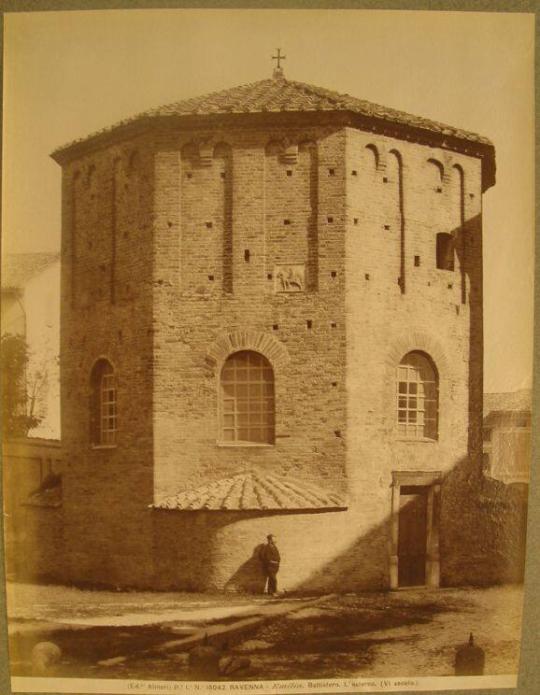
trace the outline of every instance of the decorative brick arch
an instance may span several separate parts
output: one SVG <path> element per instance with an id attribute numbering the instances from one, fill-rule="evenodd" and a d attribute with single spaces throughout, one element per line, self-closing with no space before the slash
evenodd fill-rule
<path id="1" fill-rule="evenodd" d="M 383 144 L 379 142 L 372 142 L 367 144 L 364 148 L 364 154 L 366 151 L 370 152 L 374 159 L 372 160 L 375 171 L 382 171 L 386 170 L 386 152 Z"/>
<path id="2" fill-rule="evenodd" d="M 387 353 L 385 360 L 387 372 L 395 375 L 396 367 L 405 355 L 413 351 L 425 352 L 433 361 L 439 375 L 440 380 L 447 380 L 451 378 L 451 365 L 442 346 L 437 340 L 427 333 L 420 331 L 410 331 L 399 339 L 395 341 Z"/>
<path id="3" fill-rule="evenodd" d="M 222 365 L 230 354 L 243 350 L 252 350 L 260 353 L 268 359 L 274 368 L 286 364 L 290 359 L 289 354 L 284 344 L 268 333 L 250 329 L 242 329 L 222 334 L 208 347 L 206 357 L 207 361 L 214 366 Z"/>
<path id="4" fill-rule="evenodd" d="M 455 375 L 452 364 L 440 342 L 427 333 L 420 330 L 411 330 L 395 341 L 388 350 L 385 357 L 385 382 L 383 400 L 383 406 L 386 413 L 394 413 L 396 406 L 396 369 L 405 355 L 413 351 L 425 353 L 431 360 L 436 370 L 438 376 L 439 410 L 438 441 L 448 435 L 448 419 L 446 415 L 454 387 Z M 394 433 L 397 437 L 396 420 L 392 417 Z"/>

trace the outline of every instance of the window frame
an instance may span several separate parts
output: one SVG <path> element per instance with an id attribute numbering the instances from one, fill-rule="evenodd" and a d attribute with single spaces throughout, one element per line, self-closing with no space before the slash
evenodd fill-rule
<path id="1" fill-rule="evenodd" d="M 276 384 L 274 367 L 265 355 L 257 350 L 243 348 L 230 353 L 222 363 L 217 375 L 218 413 L 218 430 L 217 445 L 227 447 L 275 447 Z M 245 367 L 240 367 L 235 363 L 233 369 L 233 378 L 223 379 L 224 373 L 228 364 L 243 353 L 258 356 L 260 365 L 250 364 L 248 359 Z M 251 429 L 269 432 L 265 438 L 260 440 L 239 438 L 239 430 L 247 430 L 249 438 Z M 250 379 L 251 371 L 263 373 L 259 378 L 254 380 Z M 259 387 L 259 396 L 254 400 L 251 387 Z M 263 375 L 265 371 L 271 373 L 271 381 L 264 379 Z M 251 400 L 258 404 L 255 411 L 249 408 Z M 225 393 L 225 383 L 232 388 L 232 393 Z M 237 392 L 242 387 L 246 388 L 240 399 Z M 237 370 L 241 371 L 240 376 L 246 379 L 237 379 Z M 227 438 L 226 432 L 232 432 L 232 438 Z M 239 411 L 239 401 L 245 409 Z M 226 401 L 229 401 L 230 411 L 226 406 Z M 226 422 L 226 418 L 232 418 L 232 422 Z M 270 394 L 263 394 L 267 388 Z M 267 410 L 264 406 L 267 401 Z"/>
<path id="2" fill-rule="evenodd" d="M 396 432 L 399 438 L 407 441 L 426 442 L 438 442 L 440 435 L 440 378 L 435 362 L 428 354 L 420 350 L 409 350 L 396 366 L 395 377 L 395 399 L 394 404 Z M 408 364 L 404 361 L 411 355 L 419 356 L 431 371 L 432 379 L 421 379 L 420 371 L 421 367 Z M 407 380 L 402 379 L 403 370 L 406 370 Z M 418 421 L 420 412 L 422 416 L 422 421 Z M 411 401 L 415 401 L 415 405 L 411 407 Z M 425 393 L 431 391 L 430 397 Z M 430 390 L 425 387 L 431 385 Z M 415 378 L 410 377 L 415 373 Z M 409 416 L 413 413 L 414 417 Z M 431 431 L 429 428 L 431 422 Z"/>
<path id="3" fill-rule="evenodd" d="M 118 385 L 116 369 L 112 363 L 107 358 L 103 357 L 97 360 L 92 367 L 91 376 L 90 423 L 90 444 L 93 449 L 109 449 L 117 447 L 118 425 Z"/>

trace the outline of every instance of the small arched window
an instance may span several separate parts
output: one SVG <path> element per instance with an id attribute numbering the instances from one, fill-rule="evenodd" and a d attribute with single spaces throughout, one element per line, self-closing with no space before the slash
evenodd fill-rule
<path id="1" fill-rule="evenodd" d="M 454 240 L 452 235 L 448 233 L 438 233 L 436 239 L 436 264 L 438 269 L 453 271 L 454 269 Z"/>
<path id="2" fill-rule="evenodd" d="M 274 398 L 274 375 L 271 363 L 262 355 L 253 351 L 243 350 L 230 355 L 223 366 L 221 373 L 221 437 L 224 442 L 274 444 L 275 403 Z"/>
<path id="3" fill-rule="evenodd" d="M 422 439 L 438 439 L 438 375 L 434 364 L 426 354 L 418 351 L 414 351 L 407 354 L 401 361 L 397 369 L 397 424 L 399 433 L 407 438 Z"/>
<path id="4" fill-rule="evenodd" d="M 106 359 L 100 359 L 94 366 L 91 377 L 92 394 L 91 407 L 91 440 L 94 445 L 116 445 L 117 425 L 117 400 L 116 379 L 113 367 Z"/>

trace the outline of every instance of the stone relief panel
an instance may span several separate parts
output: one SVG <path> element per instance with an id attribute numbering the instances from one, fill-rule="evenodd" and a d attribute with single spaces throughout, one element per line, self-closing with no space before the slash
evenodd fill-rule
<path id="1" fill-rule="evenodd" d="M 305 264 L 288 264 L 286 265 L 276 265 L 274 268 L 275 288 L 275 292 L 301 292 L 305 291 Z"/>

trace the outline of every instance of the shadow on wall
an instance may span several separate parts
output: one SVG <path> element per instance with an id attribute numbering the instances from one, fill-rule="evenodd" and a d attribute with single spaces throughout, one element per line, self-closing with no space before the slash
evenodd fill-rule
<path id="1" fill-rule="evenodd" d="M 474 466 L 468 459 L 460 462 L 442 481 L 440 500 L 440 550 L 442 586 L 475 585 L 521 582 L 524 576 L 528 485 L 508 484 L 484 477 L 480 463 Z M 262 594 L 265 587 L 265 578 L 259 558 L 261 543 L 254 544 L 251 533 L 227 536 L 229 545 L 216 542 L 228 528 L 242 522 L 262 523 L 262 528 L 271 528 L 272 519 L 287 523 L 287 533 L 303 535 L 310 516 L 296 513 L 256 512 L 189 512 L 160 511 L 150 512 L 154 528 L 154 547 L 148 554 L 148 562 L 154 562 L 154 579 L 151 585 L 142 585 L 135 575 L 122 585 L 161 590 L 225 590 Z M 309 576 L 290 588 L 302 592 L 344 591 L 388 589 L 389 583 L 390 540 L 392 520 L 390 515 L 356 540 L 345 551 L 315 567 Z M 32 551 L 27 555 L 24 568 L 17 568 L 17 576 L 38 581 L 46 576 L 49 582 L 57 576 L 57 565 L 63 566 L 60 537 L 47 524 L 39 523 L 40 513 L 52 510 L 31 509 L 37 515 L 28 529 L 32 537 Z M 317 538 L 306 538 L 306 548 L 295 557 L 282 552 L 281 577 L 297 565 L 302 571 L 316 548 Z M 106 584 L 112 575 L 105 573 L 101 582 Z M 313 515 L 324 522 L 327 513 Z M 236 566 L 230 562 L 232 554 L 235 558 Z M 245 559 L 238 561 L 245 551 Z"/>
<path id="2" fill-rule="evenodd" d="M 262 569 L 261 556 L 262 549 L 266 546 L 262 543 L 255 546 L 251 557 L 238 568 L 227 582 L 224 587 L 226 591 L 233 591 L 239 589 L 250 593 L 259 594 L 264 593 L 266 582 L 266 577 Z"/>
<path id="3" fill-rule="evenodd" d="M 253 524 L 261 528 L 275 527 L 278 521 L 283 524 L 279 534 L 303 539 L 295 553 L 287 553 L 281 545 L 282 563 L 278 582 L 296 573 L 307 578 L 298 583 L 286 582 L 291 590 L 309 593 L 329 591 L 381 590 L 389 588 L 392 518 L 390 514 L 336 556 L 317 564 L 317 524 L 324 523 L 328 513 L 309 515 L 296 513 L 256 512 L 180 512 L 159 510 L 154 518 L 154 534 L 155 588 L 169 589 L 241 591 L 260 594 L 264 591 L 265 579 L 259 557 L 261 543 L 254 544 Z M 524 569 L 528 486 L 509 485 L 486 478 L 481 471 L 481 458 L 477 465 L 465 458 L 441 480 L 440 509 L 440 586 L 483 585 L 523 581 Z M 311 563 L 313 571 L 306 577 L 305 568 Z M 352 512 L 332 512 L 332 516 L 344 514 Z M 310 516 L 318 518 L 311 527 Z M 353 519 L 343 518 L 345 523 L 353 523 Z"/>
<path id="4" fill-rule="evenodd" d="M 521 582 L 524 576 L 528 485 L 509 485 L 486 478 L 479 469 L 479 465 L 472 465 L 468 459 L 459 463 L 443 479 L 441 489 L 440 524 L 440 548 L 441 586 L 480 585 Z M 388 563 L 391 532 L 391 518 L 387 517 L 384 522 L 371 529 L 366 535 L 360 538 L 343 553 L 318 569 L 298 587 L 299 590 L 318 591 L 330 588 L 349 588 L 351 573 L 358 572 L 361 564 L 375 562 L 374 553 L 383 553 Z M 377 584 L 380 588 L 388 588 L 388 570 L 384 569 Z"/>

